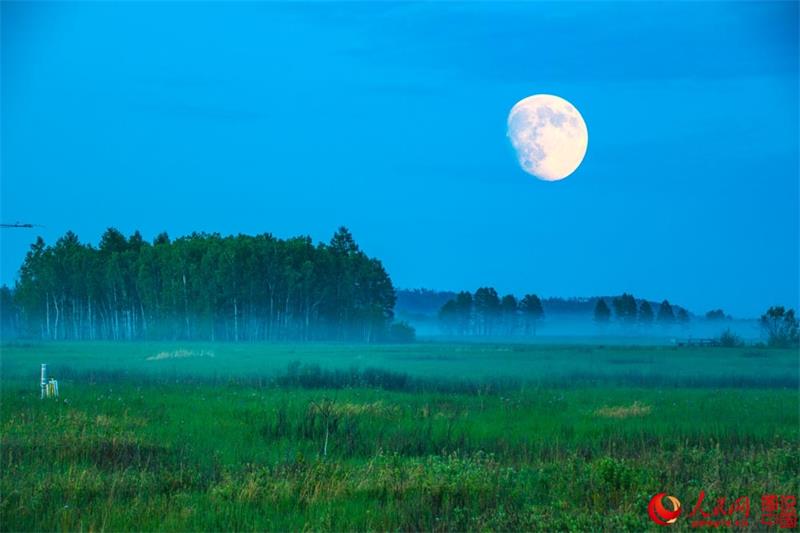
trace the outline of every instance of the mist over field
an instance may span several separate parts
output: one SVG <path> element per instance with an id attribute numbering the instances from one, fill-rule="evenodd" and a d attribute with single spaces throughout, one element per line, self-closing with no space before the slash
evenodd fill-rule
<path id="1" fill-rule="evenodd" d="M 797 531 L 800 475 L 800 1 L 341 2 L 108 2 L 0 0 L 0 532 L 582 532 Z"/>
<path id="2" fill-rule="evenodd" d="M 668 345 L 703 340 L 718 339 L 723 332 L 728 330 L 751 344 L 766 341 L 763 329 L 757 319 L 730 319 L 723 321 L 707 321 L 703 319 L 696 319 L 685 325 L 638 325 L 631 327 L 617 323 L 599 325 L 590 317 L 577 317 L 569 315 L 548 315 L 538 326 L 536 335 L 517 337 L 506 337 L 499 335 L 488 340 L 504 340 L 532 343 L 574 343 L 641 344 Z M 418 337 L 431 340 L 439 339 L 481 342 L 480 337 L 451 335 L 443 330 L 437 319 L 430 317 L 400 315 L 415 328 Z"/>
<path id="3" fill-rule="evenodd" d="M 521 313 L 523 317 L 503 318 L 502 308 L 498 312 L 498 326 L 489 334 L 477 334 L 473 331 L 461 331 L 457 328 L 449 327 L 446 318 L 440 315 L 443 307 L 459 293 L 426 289 L 399 289 L 396 295 L 395 318 L 412 325 L 420 338 L 429 339 L 458 340 L 470 342 L 497 341 L 536 343 L 584 343 L 673 345 L 703 342 L 716 342 L 725 331 L 748 343 L 766 342 L 765 329 L 758 318 L 733 318 L 720 309 L 709 310 L 705 313 L 686 312 L 684 319 L 658 320 L 659 302 L 648 301 L 647 305 L 652 311 L 652 316 L 641 316 L 643 300 L 636 300 L 635 316 L 619 318 L 611 309 L 617 296 L 570 298 L 546 298 L 541 301 L 541 316 L 537 316 L 534 327 L 525 327 L 524 310 L 518 300 L 516 313 Z M 608 304 L 610 314 L 607 320 L 598 320 L 594 313 L 599 299 Z M 685 309 L 677 305 L 671 305 L 673 311 Z"/>

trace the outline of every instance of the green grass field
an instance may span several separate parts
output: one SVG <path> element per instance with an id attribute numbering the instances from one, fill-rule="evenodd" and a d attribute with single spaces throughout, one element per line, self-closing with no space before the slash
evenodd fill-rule
<path id="1" fill-rule="evenodd" d="M 2 452 L 0 456 L 0 529 L 11 530 L 578 530 L 635 531 L 659 528 L 647 518 L 646 505 L 653 494 L 664 491 L 679 497 L 689 511 L 701 489 L 711 498 L 749 496 L 753 502 L 750 529 L 758 530 L 761 494 L 799 494 L 800 418 L 797 351 L 753 349 L 423 343 L 399 346 L 318 344 L 298 345 L 102 344 L 9 344 L 2 347 Z M 39 364 L 46 362 L 60 382 L 61 399 L 39 401 Z M 683 517 L 672 529 L 692 529 Z"/>

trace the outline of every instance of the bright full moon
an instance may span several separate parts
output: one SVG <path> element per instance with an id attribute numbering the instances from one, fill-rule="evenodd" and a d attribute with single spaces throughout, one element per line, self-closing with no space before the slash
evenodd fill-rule
<path id="1" fill-rule="evenodd" d="M 515 104 L 508 115 L 508 135 L 517 154 L 518 160 L 524 171 L 542 180 L 549 181 L 557 181 L 565 178 L 574 172 L 581 163 L 586 153 L 588 142 L 588 133 L 586 125 L 578 110 L 566 100 L 554 95 L 539 94 L 527 97 Z"/>

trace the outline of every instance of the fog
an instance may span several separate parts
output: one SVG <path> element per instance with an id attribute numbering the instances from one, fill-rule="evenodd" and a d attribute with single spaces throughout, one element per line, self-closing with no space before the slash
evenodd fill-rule
<path id="1" fill-rule="evenodd" d="M 694 318 L 686 323 L 661 324 L 655 323 L 651 325 L 636 324 L 628 325 L 615 321 L 600 325 L 589 317 L 569 315 L 550 315 L 538 323 L 535 334 L 531 335 L 511 335 L 481 336 L 469 335 L 463 336 L 448 334 L 436 318 L 412 317 L 406 321 L 416 329 L 418 339 L 437 340 L 459 340 L 473 342 L 489 342 L 496 341 L 530 343 L 554 343 L 577 344 L 590 343 L 668 345 L 689 344 L 706 340 L 717 340 L 724 331 L 729 330 L 747 344 L 753 344 L 767 341 L 757 319 L 741 319 L 709 320 L 702 318 Z"/>

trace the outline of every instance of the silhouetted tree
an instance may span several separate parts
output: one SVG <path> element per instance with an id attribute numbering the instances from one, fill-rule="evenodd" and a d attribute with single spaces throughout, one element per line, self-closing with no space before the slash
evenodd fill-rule
<path id="1" fill-rule="evenodd" d="M 500 313 L 500 301 L 497 293 L 495 289 L 490 287 L 484 287 L 476 290 L 473 298 L 474 302 L 475 318 L 478 334 L 483 335 L 491 335 Z"/>
<path id="2" fill-rule="evenodd" d="M 606 303 L 604 299 L 600 298 L 597 302 L 594 309 L 594 320 L 599 323 L 609 323 L 611 316 L 611 311 Z"/>
<path id="3" fill-rule="evenodd" d="M 768 342 L 769 346 L 782 348 L 798 346 L 798 342 L 800 337 L 798 325 L 798 320 L 793 309 L 786 310 L 783 306 L 774 306 L 769 308 L 765 314 L 761 316 L 760 323 L 768 337 Z"/>
<path id="4" fill-rule="evenodd" d="M 465 335 L 469 334 L 472 329 L 473 321 L 474 302 L 472 294 L 466 291 L 462 291 L 457 294 L 455 301 L 456 307 L 458 314 L 458 334 Z"/>
<path id="5" fill-rule="evenodd" d="M 717 309 L 715 310 L 709 310 L 705 315 L 706 320 L 722 320 L 726 318 L 725 312 L 721 309 Z"/>
<path id="6" fill-rule="evenodd" d="M 544 318 L 544 310 L 540 298 L 534 294 L 526 294 L 521 301 L 520 306 L 525 325 L 525 330 L 527 334 L 531 333 L 536 334 L 538 322 Z"/>
<path id="7" fill-rule="evenodd" d="M 447 301 L 440 309 L 438 315 L 441 327 L 449 334 L 468 335 L 473 333 L 472 327 L 473 313 L 473 297 L 469 292 L 463 291 L 457 294 L 454 299 Z"/>
<path id="8" fill-rule="evenodd" d="M 459 331 L 459 321 L 460 323 L 459 308 L 455 300 L 450 300 L 444 304 L 439 311 L 438 316 L 440 325 L 445 332 L 449 334 L 453 334 Z"/>
<path id="9" fill-rule="evenodd" d="M 639 307 L 639 321 L 644 324 L 651 324 L 654 319 L 654 313 L 651 305 L 647 300 L 643 300 Z"/>
<path id="10" fill-rule="evenodd" d="M 0 288 L 0 340 L 8 340 L 16 337 L 18 333 L 19 312 L 19 308 L 14 298 L 14 294 L 8 286 L 4 285 Z"/>
<path id="11" fill-rule="evenodd" d="M 657 321 L 664 323 L 671 323 L 675 321 L 675 316 L 671 305 L 666 299 L 660 304 L 657 316 Z"/>
<path id="12" fill-rule="evenodd" d="M 620 297 L 614 298 L 612 302 L 613 308 L 618 320 L 625 324 L 630 324 L 634 323 L 637 317 L 637 307 L 635 299 L 631 294 L 623 293 Z"/>
<path id="13" fill-rule="evenodd" d="M 500 303 L 503 327 L 507 335 L 514 335 L 518 322 L 519 308 L 517 300 L 515 296 L 510 294 L 503 296 Z"/>

